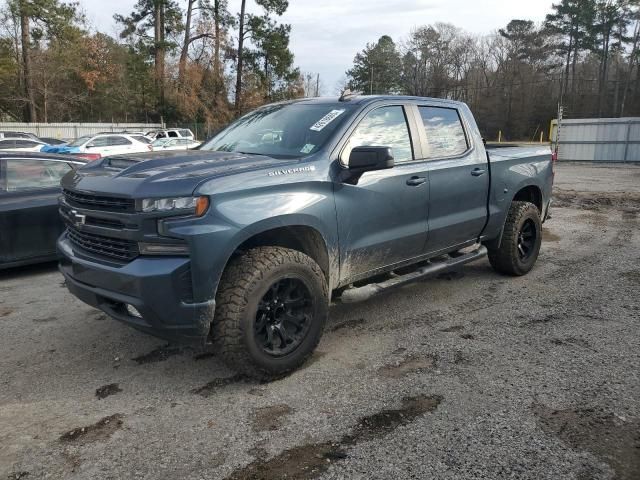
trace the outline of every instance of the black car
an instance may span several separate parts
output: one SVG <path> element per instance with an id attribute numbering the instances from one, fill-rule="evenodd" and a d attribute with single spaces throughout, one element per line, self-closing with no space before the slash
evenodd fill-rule
<path id="1" fill-rule="evenodd" d="M 57 200 L 61 192 L 60 179 L 71 170 L 87 162 L 74 157 L 36 153 L 0 153 L 0 269 L 56 259 L 56 240 L 65 228 L 59 216 Z"/>
<path id="2" fill-rule="evenodd" d="M 13 138 L 11 139 L 19 138 L 35 140 L 41 140 L 34 134 L 25 132 L 11 131 L 0 131 L 0 138 Z"/>
<path id="3" fill-rule="evenodd" d="M 56 145 L 54 146 L 60 145 L 64 145 L 68 143 L 68 141 L 56 138 L 50 137 L 39 137 L 39 140 L 49 145 Z"/>

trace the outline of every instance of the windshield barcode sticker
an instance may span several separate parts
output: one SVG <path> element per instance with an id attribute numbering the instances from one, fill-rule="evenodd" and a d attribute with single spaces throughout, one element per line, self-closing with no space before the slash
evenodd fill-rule
<path id="1" fill-rule="evenodd" d="M 310 130 L 317 131 L 322 131 L 325 127 L 339 116 L 345 111 L 343 108 L 339 110 L 333 110 L 326 115 L 317 122 L 312 126 L 311 125 Z"/>

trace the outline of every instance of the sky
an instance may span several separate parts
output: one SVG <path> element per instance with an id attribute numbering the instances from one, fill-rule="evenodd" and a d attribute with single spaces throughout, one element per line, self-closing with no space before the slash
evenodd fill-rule
<path id="1" fill-rule="evenodd" d="M 389 35 L 397 42 L 403 40 L 414 27 L 441 22 L 451 23 L 471 33 L 486 34 L 505 26 L 512 19 L 524 19 L 541 22 L 551 9 L 553 0 L 289 0 L 290 7 L 281 20 L 292 25 L 291 42 L 290 46 L 295 56 L 295 62 L 302 72 L 320 73 L 323 94 L 335 94 L 336 85 L 351 65 L 355 54 L 363 49 L 367 43 L 375 42 L 382 35 Z M 113 18 L 114 13 L 129 14 L 137 0 L 79 0 L 89 22 L 96 29 L 112 35 L 118 34 Z M 228 0 L 231 12 L 239 11 L 240 0 Z"/>

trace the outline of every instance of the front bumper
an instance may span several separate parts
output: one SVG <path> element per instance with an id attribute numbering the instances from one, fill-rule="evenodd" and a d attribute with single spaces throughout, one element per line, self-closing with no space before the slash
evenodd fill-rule
<path id="1" fill-rule="evenodd" d="M 170 341 L 182 343 L 201 343 L 206 340 L 215 310 L 215 299 L 193 304 L 189 296 L 190 288 L 185 288 L 185 284 L 192 282 L 189 258 L 179 257 L 139 257 L 126 265 L 118 266 L 110 266 L 79 257 L 73 250 L 64 233 L 58 241 L 58 250 L 60 257 L 60 268 L 70 292 L 87 304 L 103 311 L 110 316 L 139 330 Z M 140 313 L 141 317 L 131 315 L 126 308 L 127 304 L 133 306 Z"/>

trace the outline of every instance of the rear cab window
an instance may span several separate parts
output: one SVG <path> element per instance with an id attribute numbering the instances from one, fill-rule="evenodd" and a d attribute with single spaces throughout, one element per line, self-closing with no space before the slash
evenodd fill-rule
<path id="1" fill-rule="evenodd" d="M 418 110 L 423 124 L 426 137 L 426 152 L 424 152 L 424 158 L 433 159 L 458 156 L 464 154 L 469 148 L 468 140 L 458 111 L 454 108 L 427 106 L 418 106 Z"/>

